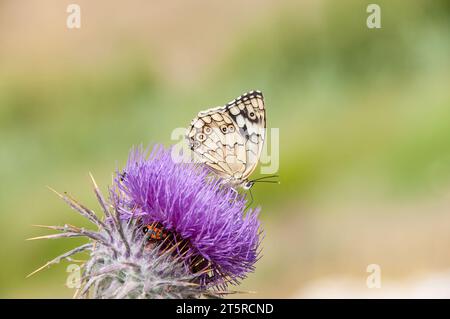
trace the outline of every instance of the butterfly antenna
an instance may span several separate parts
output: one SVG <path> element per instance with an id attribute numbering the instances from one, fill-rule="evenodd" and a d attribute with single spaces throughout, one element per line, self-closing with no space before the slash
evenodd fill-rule
<path id="1" fill-rule="evenodd" d="M 251 180 L 251 182 L 255 182 L 271 178 L 277 178 L 280 176 L 278 175 L 272 175 L 268 176 L 264 176 L 256 179 Z"/>
<path id="2" fill-rule="evenodd" d="M 276 180 L 274 182 L 273 180 L 271 181 L 265 179 L 274 178 L 280 177 L 277 175 L 272 175 L 270 176 L 266 176 L 252 180 L 251 182 L 256 183 L 273 183 L 280 184 L 280 182 Z"/>
<path id="3" fill-rule="evenodd" d="M 280 181 L 258 181 L 258 183 L 271 183 L 280 184 Z"/>

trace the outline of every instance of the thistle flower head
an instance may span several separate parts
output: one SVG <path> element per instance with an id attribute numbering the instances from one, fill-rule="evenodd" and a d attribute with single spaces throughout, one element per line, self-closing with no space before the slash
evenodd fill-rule
<path id="1" fill-rule="evenodd" d="M 211 176 L 205 167 L 192 164 L 175 163 L 170 156 L 171 151 L 156 145 L 150 153 L 140 148 L 133 149 L 123 173 L 118 173 L 111 188 L 108 199 L 104 198 L 93 178 L 94 190 L 103 213 L 103 218 L 67 194 L 55 193 L 73 209 L 95 225 L 97 229 L 91 230 L 70 225 L 58 226 L 40 226 L 59 232 L 30 239 L 49 239 L 73 237 L 86 237 L 90 241 L 53 259 L 31 274 L 63 260 L 72 260 L 72 256 L 82 252 L 89 252 L 89 258 L 83 265 L 82 281 L 77 296 L 90 298 L 186 298 L 219 297 L 227 291 L 213 290 L 209 288 L 224 288 L 229 282 L 236 283 L 252 270 L 257 259 L 260 240 L 260 226 L 257 217 L 259 210 L 250 210 L 244 215 L 246 198 L 224 184 L 221 179 Z M 155 232 L 151 234 L 142 232 L 143 228 Z"/>
<path id="2" fill-rule="evenodd" d="M 118 202 L 121 218 L 126 220 L 137 218 L 145 224 L 158 224 L 166 231 L 173 235 L 174 242 L 182 242 L 185 248 L 181 251 L 183 260 L 188 267 L 195 263 L 200 264 L 209 272 L 202 277 L 202 283 L 217 285 L 231 281 L 235 283 L 253 269 L 258 256 L 258 250 L 260 239 L 260 225 L 257 217 L 260 210 L 250 210 L 245 214 L 246 199 L 229 186 L 225 186 L 220 178 L 210 176 L 209 170 L 205 167 L 190 163 L 174 163 L 171 154 L 172 149 L 167 150 L 157 145 L 149 152 L 140 147 L 132 150 L 125 168 L 122 173 L 117 174 L 115 181 L 116 191 L 112 193 Z"/>

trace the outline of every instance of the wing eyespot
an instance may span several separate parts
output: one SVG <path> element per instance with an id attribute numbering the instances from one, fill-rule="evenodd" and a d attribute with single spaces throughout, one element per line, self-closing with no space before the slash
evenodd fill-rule
<path id="1" fill-rule="evenodd" d="M 228 128 L 228 132 L 233 133 L 235 132 L 235 128 L 234 125 L 230 124 L 229 126 L 228 124 L 227 130 Z"/>
<path id="2" fill-rule="evenodd" d="M 203 130 L 204 133 L 208 135 L 211 134 L 212 130 L 211 127 L 207 126 L 205 126 Z"/>
<path id="3" fill-rule="evenodd" d="M 205 140 L 206 140 L 206 138 L 205 134 L 202 133 L 198 133 L 196 136 L 197 140 L 201 142 Z"/>
<path id="4" fill-rule="evenodd" d="M 226 125 L 222 125 L 220 128 L 222 133 L 224 133 L 224 134 L 228 133 L 228 127 Z"/>

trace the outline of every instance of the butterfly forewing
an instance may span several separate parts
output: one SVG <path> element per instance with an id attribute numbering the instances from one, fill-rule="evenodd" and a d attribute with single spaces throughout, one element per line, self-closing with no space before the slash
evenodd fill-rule
<path id="1" fill-rule="evenodd" d="M 246 181 L 256 167 L 260 157 L 265 137 L 265 112 L 263 94 L 259 91 L 251 91 L 239 97 L 225 105 L 200 112 L 192 121 L 188 133 L 188 138 L 191 149 L 195 152 L 197 159 L 210 167 L 219 175 L 229 180 L 235 184 L 241 184 Z"/>

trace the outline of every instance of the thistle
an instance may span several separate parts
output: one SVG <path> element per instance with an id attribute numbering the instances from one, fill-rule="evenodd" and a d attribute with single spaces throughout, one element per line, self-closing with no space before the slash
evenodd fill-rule
<path id="1" fill-rule="evenodd" d="M 58 226 L 39 226 L 58 231 L 59 233 L 30 239 L 78 237 L 87 237 L 89 242 L 65 253 L 50 261 L 29 275 L 65 259 L 71 261 L 74 255 L 87 251 L 91 257 L 83 264 L 81 285 L 75 296 L 79 298 L 186 298 L 219 297 L 231 292 L 227 289 L 230 284 L 237 284 L 251 272 L 260 254 L 259 248 L 261 233 L 258 217 L 259 209 L 245 211 L 246 199 L 224 183 L 220 178 L 211 175 L 206 167 L 190 163 L 174 163 L 171 157 L 171 149 L 167 150 L 160 146 L 155 146 L 150 152 L 138 147 L 131 151 L 127 165 L 123 170 L 117 171 L 107 199 L 103 196 L 91 174 L 94 191 L 104 216 L 100 217 L 66 193 L 62 194 L 52 190 L 73 209 L 95 225 L 97 230 L 89 230 L 70 225 Z"/>

